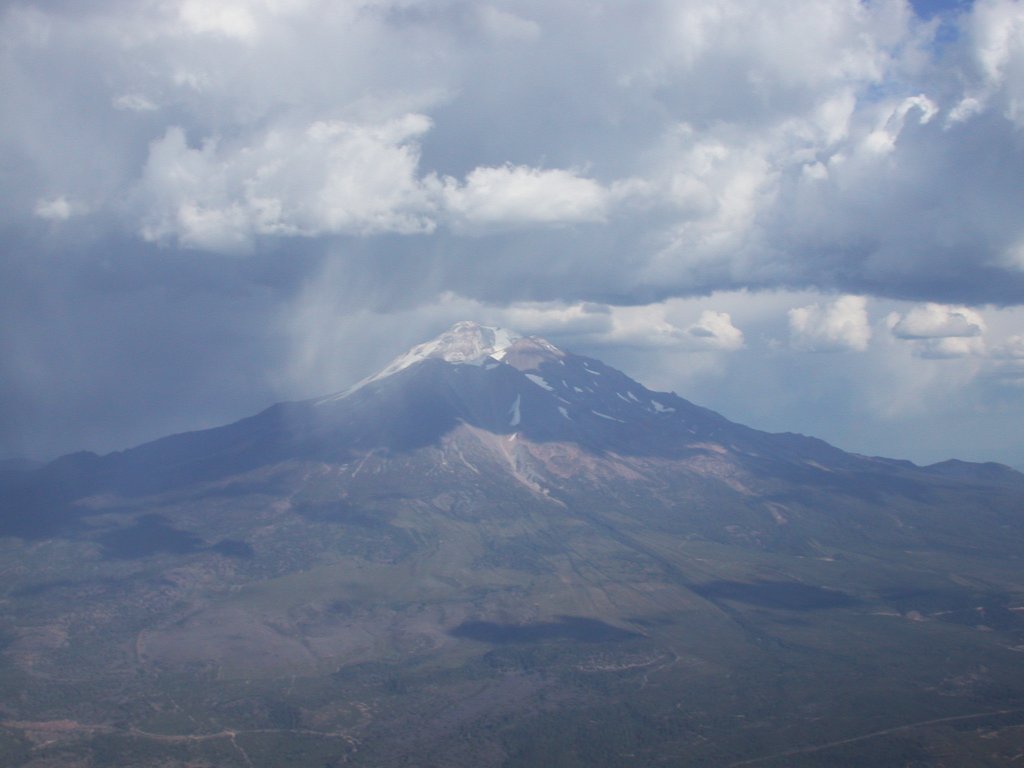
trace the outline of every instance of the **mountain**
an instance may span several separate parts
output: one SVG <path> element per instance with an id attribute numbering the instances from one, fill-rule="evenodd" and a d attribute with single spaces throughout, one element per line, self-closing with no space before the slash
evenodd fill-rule
<path id="1" fill-rule="evenodd" d="M 1011 765 L 1024 717 L 1023 475 L 1000 465 L 952 461 L 921 468 L 905 461 L 849 454 L 812 437 L 754 431 L 672 394 L 652 391 L 599 361 L 560 350 L 547 341 L 465 322 L 399 357 L 375 375 L 332 397 L 281 404 L 229 426 L 170 437 L 111 455 L 74 454 L 32 471 L 0 472 L 0 568 L 5 575 L 0 642 L 0 757 L 5 765 L 510 765 Z"/>

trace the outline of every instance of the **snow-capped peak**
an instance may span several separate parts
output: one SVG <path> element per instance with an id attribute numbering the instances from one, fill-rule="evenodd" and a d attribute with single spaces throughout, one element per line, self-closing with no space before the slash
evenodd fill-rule
<path id="1" fill-rule="evenodd" d="M 415 347 L 407 353 L 394 361 L 385 371 L 394 372 L 423 359 L 438 358 L 447 362 L 480 365 L 489 357 L 500 359 L 501 354 L 513 343 L 521 337 L 518 333 L 497 327 L 483 326 L 471 321 L 460 321 L 435 339 Z M 391 366 L 398 366 L 394 371 L 390 371 Z"/>
<path id="2" fill-rule="evenodd" d="M 347 390 L 326 399 L 322 402 L 343 398 L 368 384 L 385 378 L 426 359 L 440 359 L 446 362 L 458 364 L 482 365 L 488 360 L 501 360 L 509 347 L 522 337 L 515 332 L 497 327 L 484 326 L 472 321 L 460 321 L 433 340 L 420 344 L 395 359 L 379 372 L 359 382 Z"/>

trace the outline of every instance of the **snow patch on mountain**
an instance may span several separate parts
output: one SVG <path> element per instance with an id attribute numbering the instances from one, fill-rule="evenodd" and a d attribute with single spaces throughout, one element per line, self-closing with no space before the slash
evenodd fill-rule
<path id="1" fill-rule="evenodd" d="M 449 363 L 481 366 L 502 360 L 508 348 L 522 337 L 513 331 L 497 327 L 484 326 L 472 321 L 460 321 L 433 340 L 417 345 L 404 354 L 396 358 L 384 368 L 375 374 L 362 380 L 343 392 L 324 398 L 321 403 L 342 399 L 370 383 L 386 378 L 427 359 L 439 359 Z"/>
<path id="2" fill-rule="evenodd" d="M 525 376 L 536 385 L 550 392 L 554 392 L 554 388 L 541 376 L 534 374 L 527 373 Z"/>

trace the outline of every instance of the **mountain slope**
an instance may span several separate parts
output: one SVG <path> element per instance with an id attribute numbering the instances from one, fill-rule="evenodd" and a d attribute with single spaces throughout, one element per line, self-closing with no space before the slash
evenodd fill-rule
<path id="1" fill-rule="evenodd" d="M 791 765 L 938 764 L 1011 765 L 1024 715 L 1023 477 L 1005 467 L 951 462 L 922 468 L 900 461 L 851 455 L 813 438 L 752 430 L 671 394 L 653 392 L 599 361 L 564 352 L 542 340 L 461 322 L 348 390 L 318 400 L 281 404 L 229 426 L 167 438 L 110 456 L 71 455 L 39 470 L 3 475 L 0 564 L 6 576 L 0 641 L 0 759 L 8 765 L 402 765 L 726 765 L 748 761 Z M 955 724 L 985 728 L 986 739 L 964 737 Z"/>

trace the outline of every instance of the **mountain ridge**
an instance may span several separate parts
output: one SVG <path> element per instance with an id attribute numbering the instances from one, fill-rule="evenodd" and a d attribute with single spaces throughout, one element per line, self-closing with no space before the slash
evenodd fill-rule
<path id="1" fill-rule="evenodd" d="M 822 493 L 880 505 L 888 497 L 909 499 L 970 494 L 974 488 L 1002 493 L 1024 488 L 1024 475 L 1002 465 L 950 461 L 922 467 L 906 461 L 848 453 L 819 439 L 793 433 L 769 433 L 746 427 L 671 393 L 654 392 L 598 360 L 565 352 L 543 339 L 463 321 L 431 341 L 416 346 L 355 386 L 326 397 L 276 404 L 252 416 L 224 426 L 173 435 L 103 456 L 88 453 L 70 454 L 36 470 L 8 474 L 2 484 L 6 502 L 0 509 L 0 534 L 45 536 L 80 526 L 87 515 L 79 499 L 106 494 L 137 498 L 245 476 L 291 462 L 353 465 L 373 455 L 414 463 L 417 453 L 473 433 L 472 450 L 478 450 L 480 433 L 518 442 L 493 471 L 508 471 L 519 481 L 525 471 L 533 480 L 549 473 L 546 492 L 557 496 L 558 488 L 587 482 L 587 472 L 600 470 L 602 476 L 631 475 L 634 483 L 675 484 L 683 476 L 708 499 L 724 492 L 734 507 L 753 506 L 762 514 L 783 499 Z M 777 499 L 754 503 L 758 495 Z"/>
<path id="2" fill-rule="evenodd" d="M 673 413 L 681 417 L 674 426 L 686 429 L 702 440 L 715 438 L 715 430 L 733 429 L 732 436 L 754 443 L 775 442 L 772 446 L 783 453 L 826 453 L 836 459 L 871 462 L 893 468 L 927 471 L 936 475 L 1024 481 L 1024 474 L 997 462 L 967 462 L 953 459 L 922 466 L 901 459 L 848 453 L 816 437 L 793 432 L 769 433 L 738 424 L 713 411 L 694 404 L 673 393 L 653 391 L 595 359 L 563 352 L 546 340 L 462 320 L 431 341 L 416 346 L 375 373 L 341 392 L 326 396 L 274 404 L 252 416 L 222 426 L 180 433 L 103 455 L 81 452 L 60 457 L 46 466 L 100 462 L 145 455 L 187 462 L 189 453 L 198 451 L 200 460 L 231 449 L 231 445 L 265 436 L 284 438 L 303 429 L 317 431 L 314 422 L 336 423 L 352 416 L 342 403 L 358 396 L 360 408 L 369 404 L 361 392 L 368 387 L 375 392 L 370 399 L 388 397 L 386 380 L 423 365 L 435 367 L 435 375 L 426 374 L 404 385 L 407 389 L 424 388 L 440 398 L 479 396 L 479 390 L 495 384 L 505 395 L 507 407 L 494 401 L 473 403 L 473 407 L 450 413 L 444 423 L 450 428 L 460 418 L 502 432 L 519 431 L 535 439 L 552 439 L 555 433 L 564 438 L 567 432 L 550 426 L 565 421 L 575 422 L 577 438 L 597 450 L 602 439 L 616 438 L 614 424 L 641 421 L 644 426 L 671 424 Z M 386 407 L 401 407 L 406 421 L 432 423 L 435 429 L 428 439 L 439 438 L 440 415 L 426 402 L 419 414 L 408 398 L 403 402 L 389 402 Z M 441 365 L 482 369 L 478 373 L 461 372 L 463 380 L 483 377 L 486 381 L 437 380 Z M 542 422 L 524 414 L 524 392 L 530 404 L 541 409 Z M 365 448 L 373 440 L 372 431 L 366 423 L 355 444 Z M 396 448 L 404 443 L 401 436 L 382 436 L 379 447 Z M 498 382 L 510 367 L 522 376 L 513 384 L 509 376 Z M 615 446 L 623 449 L 624 429 L 619 428 Z M 372 415 L 383 421 L 397 421 L 391 415 L 379 412 Z M 519 404 L 518 423 L 512 424 L 517 396 Z M 604 374 L 615 381 L 610 388 L 601 378 Z M 39 466 L 20 471 L 39 471 Z M 415 441 L 408 433 L 403 439 Z"/>

